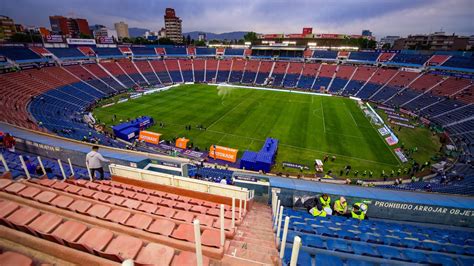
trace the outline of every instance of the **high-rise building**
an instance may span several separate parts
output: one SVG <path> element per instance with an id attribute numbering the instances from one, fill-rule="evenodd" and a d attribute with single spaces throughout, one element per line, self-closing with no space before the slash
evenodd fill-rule
<path id="1" fill-rule="evenodd" d="M 371 37 L 372 36 L 372 32 L 369 30 L 362 30 L 362 35 L 361 33 L 362 36 Z"/>
<path id="2" fill-rule="evenodd" d="M 108 29 L 104 27 L 105 28 L 99 28 L 101 29 L 94 30 L 94 36 L 95 38 L 106 37 L 112 37 L 117 38 L 117 31 L 114 29 Z"/>
<path id="3" fill-rule="evenodd" d="M 4 16 L 0 16 L 0 40 L 7 40 L 11 38 L 11 36 L 15 34 L 16 32 L 16 27 L 14 21 L 10 17 Z"/>
<path id="4" fill-rule="evenodd" d="M 200 32 L 198 35 L 198 41 L 206 41 L 207 39 L 206 33 Z"/>
<path id="5" fill-rule="evenodd" d="M 61 16 L 49 16 L 50 21 L 51 29 L 54 34 L 58 34 L 65 35 L 69 37 L 76 37 L 74 38 L 80 37 L 81 34 L 85 35 L 92 36 L 92 33 L 89 27 L 88 21 L 86 19 L 78 18 L 69 18 Z"/>
<path id="6" fill-rule="evenodd" d="M 447 35 L 443 32 L 437 32 L 427 35 L 420 34 L 414 35 L 410 35 L 405 38 L 401 38 L 395 41 L 392 49 L 400 50 L 404 49 L 419 50 L 451 50 L 449 51 L 467 50 L 469 47 L 469 37 L 462 36 L 458 36 L 454 34 L 450 35 Z"/>
<path id="7" fill-rule="evenodd" d="M 129 25 L 121 21 L 119 22 L 114 24 L 115 29 L 117 33 L 119 39 L 126 38 L 130 38 L 128 26 Z"/>
<path id="8" fill-rule="evenodd" d="M 178 17 L 176 16 L 175 11 L 173 8 L 166 8 L 164 19 L 165 25 L 166 37 L 173 41 L 177 43 L 182 43 L 182 20 Z"/>
<path id="9" fill-rule="evenodd" d="M 389 48 L 388 46 L 389 50 L 392 46 L 393 47 L 395 41 L 401 38 L 400 36 L 386 36 L 382 38 L 381 38 L 379 42 L 377 44 L 377 48 L 380 49 L 385 45 L 388 44 Z"/>

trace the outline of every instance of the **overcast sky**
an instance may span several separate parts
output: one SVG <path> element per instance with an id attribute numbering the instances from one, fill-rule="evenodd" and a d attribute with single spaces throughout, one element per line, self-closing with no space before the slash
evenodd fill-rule
<path id="1" fill-rule="evenodd" d="M 455 33 L 463 35 L 474 35 L 474 0 L 287 0 L 242 0 L 238 1 L 222 0 L 177 0 L 173 1 L 159 0 L 0 0 L 0 14 L 12 17 L 16 23 L 50 27 L 48 15 L 59 15 L 87 18 L 90 25 L 99 23 L 112 28 L 113 22 L 124 21 L 130 26 L 158 30 L 163 26 L 163 14 L 166 7 L 174 8 L 183 21 L 183 32 L 196 31 L 204 31 L 218 33 L 233 31 L 255 31 L 261 33 L 299 33 L 303 27 L 313 27 L 314 33 L 336 33 L 359 34 L 362 29 L 370 29 L 378 38 L 388 35 L 402 35 L 432 32 L 442 30 L 448 33 Z"/>

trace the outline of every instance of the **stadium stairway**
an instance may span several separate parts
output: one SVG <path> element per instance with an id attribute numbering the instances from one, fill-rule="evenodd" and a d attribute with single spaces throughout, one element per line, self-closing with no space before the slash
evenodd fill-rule
<path id="1" fill-rule="evenodd" d="M 237 227 L 236 235 L 230 242 L 229 248 L 225 252 L 223 263 L 224 264 L 231 261 L 240 261 L 245 265 L 270 265 L 279 264 L 278 253 L 276 247 L 274 233 L 272 229 L 272 216 L 270 207 L 264 204 L 255 202 L 251 207 L 240 226 Z"/>

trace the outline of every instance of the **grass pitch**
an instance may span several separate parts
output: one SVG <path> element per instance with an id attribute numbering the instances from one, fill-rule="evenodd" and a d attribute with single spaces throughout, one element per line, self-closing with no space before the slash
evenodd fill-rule
<path id="1" fill-rule="evenodd" d="M 269 91 L 193 84 L 195 85 L 183 85 L 170 90 L 149 95 L 123 103 L 104 108 L 97 108 L 93 115 L 108 126 L 113 125 L 112 117 L 115 113 L 118 119 L 134 118 L 143 115 L 148 115 L 154 118 L 156 125 L 148 130 L 163 134 L 161 138 L 170 140 L 174 137 L 187 137 L 196 146 L 203 150 L 213 144 L 239 149 L 239 156 L 246 150 L 259 151 L 266 137 L 272 137 L 280 140 L 276 166 L 273 171 L 293 172 L 298 170 L 288 168 L 283 170 L 281 165 L 282 161 L 304 164 L 310 167 L 313 173 L 314 159 L 322 159 L 325 155 L 336 156 L 336 161 L 325 164 L 325 171 L 330 170 L 337 173 L 348 164 L 361 173 L 365 170 L 374 172 L 374 178 L 380 177 L 380 172 L 398 169 L 401 165 L 393 152 L 393 147 L 388 146 L 354 101 L 347 98 L 298 94 L 280 91 Z M 189 131 L 185 130 L 185 125 L 192 125 L 193 129 Z M 195 127 L 202 124 L 207 130 L 200 130 Z M 166 126 L 160 129 L 159 122 L 164 122 Z"/>

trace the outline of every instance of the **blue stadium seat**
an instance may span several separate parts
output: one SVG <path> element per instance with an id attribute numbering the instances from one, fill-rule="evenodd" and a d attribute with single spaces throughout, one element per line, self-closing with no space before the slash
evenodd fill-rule
<path id="1" fill-rule="evenodd" d="M 317 248 L 326 249 L 327 248 L 324 241 L 319 237 L 314 235 L 302 235 L 301 237 L 303 245 L 305 246 Z"/>
<path id="2" fill-rule="evenodd" d="M 351 247 L 343 240 L 335 239 L 327 239 L 326 241 L 327 247 L 329 250 L 338 251 L 349 253 L 353 253 L 353 251 Z"/>
<path id="3" fill-rule="evenodd" d="M 346 265 L 349 266 L 373 266 L 378 265 L 372 262 L 357 260 L 348 259 Z"/>
<path id="4" fill-rule="evenodd" d="M 307 252 L 301 249 L 300 248 L 297 263 L 297 265 L 302 266 L 312 265 L 311 261 L 312 261 L 311 255 Z M 289 248 L 285 248 L 285 252 L 283 260 L 283 264 L 285 265 L 289 265 L 291 258 L 292 248 L 288 247 Z"/>
<path id="5" fill-rule="evenodd" d="M 343 266 L 344 264 L 341 258 L 337 257 L 338 256 L 333 256 L 325 254 L 317 254 L 315 257 L 316 265 L 333 266 Z M 311 264 L 307 264 L 305 265 L 309 265 Z"/>
<path id="6" fill-rule="evenodd" d="M 474 265 L 474 258 L 458 258 L 458 259 L 461 263 L 461 265 L 466 266 L 470 266 Z"/>
<path id="7" fill-rule="evenodd" d="M 428 258 L 423 252 L 414 250 L 404 250 L 403 253 L 407 259 L 408 259 L 413 262 L 418 263 L 428 263 L 430 262 Z"/>
<path id="8" fill-rule="evenodd" d="M 355 254 L 360 255 L 376 257 L 381 257 L 381 255 L 370 245 L 368 245 L 362 242 L 358 243 L 356 242 L 352 242 L 351 245 L 352 249 Z"/>
<path id="9" fill-rule="evenodd" d="M 377 248 L 379 255 L 380 253 L 382 257 L 388 259 L 401 260 L 405 260 L 401 253 L 400 253 L 399 249 L 393 247 L 385 246 L 378 246 Z"/>
<path id="10" fill-rule="evenodd" d="M 456 265 L 456 260 L 452 257 L 440 254 L 430 254 L 428 257 L 428 259 L 431 263 L 444 265 L 448 266 L 449 265 Z"/>

